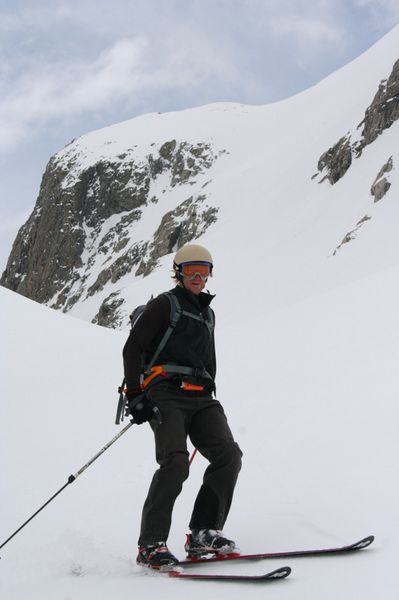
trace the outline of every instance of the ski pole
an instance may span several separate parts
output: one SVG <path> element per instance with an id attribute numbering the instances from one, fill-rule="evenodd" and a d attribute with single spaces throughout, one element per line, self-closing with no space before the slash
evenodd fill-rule
<path id="1" fill-rule="evenodd" d="M 38 514 L 54 499 L 70 484 L 72 483 L 98 458 L 113 444 L 136 422 L 132 420 L 111 440 L 93 457 L 82 467 L 73 475 L 69 475 L 67 482 L 46 502 L 28 519 L 10 536 L 0 545 L 0 549 L 2 548 L 18 533 Z"/>
<path id="2" fill-rule="evenodd" d="M 198 450 L 197 448 L 194 448 L 194 450 L 189 460 L 189 465 L 190 467 L 194 459 L 196 454 L 197 454 Z"/>

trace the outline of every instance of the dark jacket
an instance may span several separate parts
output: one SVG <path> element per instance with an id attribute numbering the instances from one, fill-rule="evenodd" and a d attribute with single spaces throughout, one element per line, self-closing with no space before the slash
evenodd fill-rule
<path id="1" fill-rule="evenodd" d="M 138 391 L 140 386 L 140 376 L 142 365 L 150 361 L 170 323 L 170 301 L 162 294 L 148 303 L 144 312 L 131 332 L 123 350 L 125 381 L 128 391 Z M 216 373 L 216 365 L 214 335 L 211 335 L 207 326 L 199 321 L 183 315 L 179 319 L 175 329 L 157 360 L 156 364 L 173 364 L 198 368 L 205 368 L 214 381 Z M 207 309 L 214 296 L 202 292 L 197 296 L 181 286 L 177 285 L 171 292 L 176 295 L 182 310 L 198 315 L 207 316 Z M 203 380 L 197 383 L 204 384 Z"/>

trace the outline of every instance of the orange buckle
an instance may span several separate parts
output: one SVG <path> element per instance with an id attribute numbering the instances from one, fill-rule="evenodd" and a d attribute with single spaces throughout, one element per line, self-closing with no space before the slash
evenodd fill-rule
<path id="1" fill-rule="evenodd" d="M 150 370 L 150 375 L 147 376 L 144 380 L 140 386 L 142 390 L 143 389 L 155 378 L 159 376 L 165 376 L 167 375 L 166 371 L 163 370 L 163 366 L 161 365 L 156 365 L 158 366 L 153 366 Z"/>
<path id="2" fill-rule="evenodd" d="M 204 390 L 204 386 L 195 385 L 190 383 L 184 382 L 182 382 L 181 387 L 183 390 L 188 391 L 202 391 Z"/>

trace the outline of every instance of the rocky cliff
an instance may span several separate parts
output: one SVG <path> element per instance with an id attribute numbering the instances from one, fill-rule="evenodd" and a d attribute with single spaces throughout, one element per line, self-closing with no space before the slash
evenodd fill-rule
<path id="1" fill-rule="evenodd" d="M 317 167 L 319 171 L 311 178 L 320 183 L 328 181 L 333 185 L 343 178 L 355 160 L 360 158 L 365 148 L 372 143 L 399 119 L 399 59 L 394 63 L 391 73 L 387 79 L 380 82 L 378 89 L 370 106 L 366 109 L 363 120 L 353 130 L 349 131 L 335 144 L 320 156 Z M 394 167 L 393 157 L 389 156 L 376 175 L 372 174 L 373 178 L 369 193 L 375 203 L 381 200 L 391 187 L 390 174 Z M 346 233 L 342 240 L 333 252 L 333 257 L 346 244 L 356 238 L 358 231 L 372 218 L 366 213 L 350 231 Z"/>
<path id="2" fill-rule="evenodd" d="M 6 268 L 1 279 L 1 284 L 36 301 L 67 312 L 77 302 L 100 293 L 110 281 L 116 288 L 104 299 L 93 321 L 102 325 L 117 326 L 121 323 L 118 309 L 124 301 L 119 298 L 118 284 L 124 276 L 146 276 L 156 267 L 158 259 L 189 241 L 197 238 L 217 220 L 218 207 L 208 202 L 206 188 L 214 161 L 224 152 L 216 152 L 209 143 L 189 143 L 173 139 L 161 144 L 151 144 L 150 151 L 144 155 L 134 145 L 113 156 L 108 154 L 93 162 L 83 156 L 77 139 L 50 160 L 43 176 L 39 195 L 33 212 L 16 237 Z M 157 211 L 151 210 L 157 204 Z"/>
<path id="3" fill-rule="evenodd" d="M 333 185 L 342 178 L 351 166 L 353 160 L 361 156 L 365 147 L 373 142 L 399 118 L 399 59 L 394 64 L 388 79 L 381 81 L 373 100 L 365 112 L 363 120 L 353 129 L 340 138 L 338 142 L 320 156 L 317 167 L 319 172 L 313 176 L 320 183 L 327 180 Z M 385 189 L 384 193 L 389 189 L 389 185 L 380 185 L 377 195 L 373 190 L 376 201 L 382 198 L 381 192 Z M 377 175 L 376 180 L 382 176 Z M 391 162 L 390 171 L 392 168 L 392 158 Z M 388 172 L 387 168 L 384 172 Z"/>

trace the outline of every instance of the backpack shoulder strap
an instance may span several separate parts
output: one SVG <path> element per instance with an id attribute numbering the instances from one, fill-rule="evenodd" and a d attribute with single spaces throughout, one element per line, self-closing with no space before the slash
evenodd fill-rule
<path id="1" fill-rule="evenodd" d="M 175 326 L 181 315 L 183 311 L 182 310 L 178 299 L 176 295 L 171 292 L 166 292 L 162 295 L 165 295 L 168 299 L 170 303 L 171 312 L 170 315 L 170 324 L 174 324 L 172 325 Z"/>
<path id="2" fill-rule="evenodd" d="M 170 303 L 170 319 L 169 326 L 160 342 L 156 351 L 146 369 L 148 372 L 154 365 L 158 357 L 166 345 L 182 313 L 181 307 L 179 302 L 176 296 L 171 292 L 167 292 L 162 295 L 167 297 Z"/>
<path id="3" fill-rule="evenodd" d="M 208 305 L 207 310 L 208 316 L 207 320 L 210 326 L 210 327 L 212 331 L 215 327 L 215 322 L 214 313 L 212 309 Z"/>

